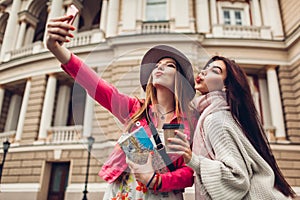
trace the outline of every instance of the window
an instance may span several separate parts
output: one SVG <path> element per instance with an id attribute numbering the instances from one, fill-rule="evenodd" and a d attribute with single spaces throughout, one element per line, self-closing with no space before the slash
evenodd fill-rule
<path id="1" fill-rule="evenodd" d="M 251 25 L 250 14 L 250 8 L 249 4 L 245 1 L 217 1 L 217 9 L 218 23 L 220 24 L 236 26 L 249 26 Z"/>
<path id="2" fill-rule="evenodd" d="M 88 0 L 90 1 L 85 0 L 87 1 L 82 1 L 82 4 L 84 9 L 81 10 L 79 16 L 79 21 L 77 25 L 75 20 L 74 25 L 75 26 L 79 25 L 78 26 L 78 32 L 82 32 L 87 31 L 94 29 L 99 29 L 102 5 L 102 1 L 94 1 Z"/>
<path id="3" fill-rule="evenodd" d="M 223 23 L 226 25 L 243 25 L 243 10 L 233 9 L 224 9 L 223 12 Z"/>
<path id="4" fill-rule="evenodd" d="M 165 21 L 166 19 L 167 9 L 166 0 L 147 0 L 146 7 L 146 21 Z"/>
<path id="5" fill-rule="evenodd" d="M 68 162 L 64 163 L 52 163 L 52 167 L 51 171 L 49 188 L 48 191 L 48 200 L 56 200 L 58 199 L 63 200 L 65 196 L 65 192 L 68 184 L 69 174 L 70 163 Z"/>
<path id="6" fill-rule="evenodd" d="M 223 12 L 224 18 L 224 24 L 226 24 L 230 25 L 231 23 L 230 16 L 230 12 L 228 10 L 224 10 Z"/>

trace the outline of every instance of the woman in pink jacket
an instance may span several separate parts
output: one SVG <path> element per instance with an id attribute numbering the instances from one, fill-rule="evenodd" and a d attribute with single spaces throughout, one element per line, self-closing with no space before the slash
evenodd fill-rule
<path id="1" fill-rule="evenodd" d="M 142 100 L 135 97 L 131 97 L 121 93 L 113 86 L 102 79 L 91 69 L 87 66 L 77 57 L 61 44 L 68 41 L 67 37 L 74 37 L 69 31 L 76 28 L 64 22 L 72 18 L 70 16 L 50 20 L 47 27 L 47 47 L 62 64 L 63 69 L 80 84 L 84 87 L 91 96 L 124 124 L 128 133 L 143 125 L 149 137 L 153 134 L 149 127 L 149 123 L 152 122 L 157 130 L 162 128 L 163 123 L 184 124 L 184 132 L 189 140 L 190 136 L 190 127 L 192 127 L 187 119 L 190 118 L 189 103 L 195 94 L 193 72 L 191 64 L 184 54 L 172 47 L 164 45 L 155 46 L 148 51 L 144 56 L 141 64 L 140 73 L 140 81 L 143 88 L 146 93 L 146 98 Z M 116 147 L 98 174 L 110 184 L 105 194 L 104 199 L 130 199 L 134 200 L 139 199 L 183 199 L 182 193 L 184 188 L 193 185 L 193 170 L 185 165 L 182 157 L 169 155 L 172 163 L 174 170 L 165 165 L 163 167 L 153 166 L 152 160 L 158 163 L 163 163 L 159 153 L 149 157 L 147 164 L 143 165 L 138 165 L 131 162 L 129 167 L 127 163 L 125 155 L 118 145 Z"/>

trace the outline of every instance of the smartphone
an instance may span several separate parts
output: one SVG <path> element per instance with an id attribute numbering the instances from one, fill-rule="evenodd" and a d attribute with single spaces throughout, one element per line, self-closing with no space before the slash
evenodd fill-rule
<path id="1" fill-rule="evenodd" d="M 74 5 L 72 4 L 68 7 L 66 15 L 68 16 L 70 15 L 74 16 L 69 20 L 66 22 L 71 25 L 72 25 L 79 11 L 77 7 Z"/>

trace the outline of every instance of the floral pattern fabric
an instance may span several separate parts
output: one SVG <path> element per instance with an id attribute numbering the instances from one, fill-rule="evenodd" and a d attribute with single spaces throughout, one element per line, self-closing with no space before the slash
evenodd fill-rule
<path id="1" fill-rule="evenodd" d="M 107 191 L 104 196 L 103 200 L 183 200 L 183 196 L 182 193 L 178 193 L 170 192 L 166 193 L 156 192 L 150 189 L 147 189 L 145 185 L 141 183 L 136 181 L 133 174 L 124 174 L 121 179 L 120 181 L 116 181 L 113 183 L 109 184 Z"/>

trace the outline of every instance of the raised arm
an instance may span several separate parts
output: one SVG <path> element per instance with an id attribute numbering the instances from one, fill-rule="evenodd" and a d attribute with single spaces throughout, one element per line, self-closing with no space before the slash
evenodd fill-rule
<path id="1" fill-rule="evenodd" d="M 78 83 L 87 90 L 88 94 L 120 120 L 123 124 L 126 120 L 128 118 L 133 106 L 137 103 L 137 99 L 133 98 L 121 93 L 112 85 L 103 80 L 94 70 L 89 67 L 79 58 L 73 54 L 66 48 L 61 45 L 65 42 L 69 42 L 68 37 L 73 38 L 73 35 L 68 31 L 75 30 L 75 27 L 66 23 L 72 16 L 66 16 L 50 20 L 47 27 L 47 47 L 54 55 L 62 65 L 63 70 L 67 73 Z"/>

